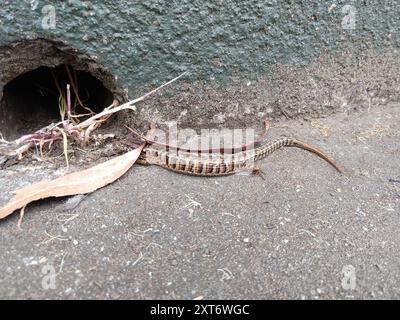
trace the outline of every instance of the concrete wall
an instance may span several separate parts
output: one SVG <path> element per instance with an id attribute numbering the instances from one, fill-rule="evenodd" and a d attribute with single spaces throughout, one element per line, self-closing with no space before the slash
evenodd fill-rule
<path id="1" fill-rule="evenodd" d="M 322 54 L 349 49 L 355 52 L 369 48 L 398 47 L 400 40 L 400 5 L 398 1 L 358 0 L 353 1 L 275 0 L 193 0 L 166 1 L 162 0 L 128 1 L 95 0 L 91 1 L 68 0 L 64 1 L 20 0 L 2 0 L 0 11 L 0 46 L 22 39 L 39 37 L 65 41 L 73 47 L 96 57 L 116 75 L 124 85 L 132 90 L 136 87 L 158 82 L 186 70 L 191 71 L 191 78 L 222 81 L 234 73 L 253 78 L 268 71 L 271 64 L 305 65 Z M 55 14 L 55 25 L 51 24 L 53 9 Z"/>
<path id="2" fill-rule="evenodd" d="M 104 0 L 82 1 L 2 0 L 0 11 L 0 98 L 3 85 L 21 72 L 35 68 L 42 64 L 47 66 L 67 63 L 91 72 L 120 100 L 137 96 L 185 71 L 190 71 L 186 77 L 146 103 L 140 103 L 136 112 L 127 114 L 125 118 L 129 125 L 147 125 L 150 120 L 162 125 L 174 121 L 181 127 L 204 127 L 257 125 L 265 117 L 275 120 L 290 118 L 311 118 L 325 116 L 338 111 L 348 112 L 371 107 L 376 99 L 380 103 L 397 103 L 400 99 L 400 61 L 397 49 L 400 43 L 400 3 L 395 0 L 378 1 L 374 0 L 319 1 L 315 0 L 245 0 L 116 1 Z M 10 121 L 0 115 L 0 125 Z M 26 39 L 44 39 L 25 43 Z"/>

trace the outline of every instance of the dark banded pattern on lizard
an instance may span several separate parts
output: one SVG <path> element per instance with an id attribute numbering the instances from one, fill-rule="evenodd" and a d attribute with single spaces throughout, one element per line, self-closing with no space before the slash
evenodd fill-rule
<path id="1" fill-rule="evenodd" d="M 170 170 L 185 174 L 200 176 L 221 176 L 234 174 L 245 169 L 251 169 L 254 162 L 262 159 L 279 149 L 283 147 L 295 147 L 303 149 L 313 153 L 326 161 L 338 171 L 342 172 L 341 170 L 332 159 L 320 150 L 303 142 L 293 138 L 286 137 L 282 137 L 270 142 L 262 145 L 256 148 L 231 154 L 207 153 L 199 153 L 195 150 L 192 152 L 159 148 L 152 146 L 146 147 L 141 154 L 137 162 L 143 164 L 150 164 L 157 165 Z"/>

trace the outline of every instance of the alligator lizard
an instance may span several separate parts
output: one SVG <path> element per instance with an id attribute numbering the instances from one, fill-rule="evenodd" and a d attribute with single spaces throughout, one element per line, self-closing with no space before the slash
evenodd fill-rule
<path id="1" fill-rule="evenodd" d="M 150 164 L 157 165 L 170 170 L 185 174 L 200 176 L 221 176 L 234 174 L 245 169 L 251 169 L 252 164 L 256 161 L 261 160 L 275 151 L 283 147 L 297 147 L 306 150 L 315 154 L 326 161 L 341 173 L 342 171 L 331 158 L 320 150 L 294 138 L 282 137 L 275 140 L 252 149 L 238 152 L 233 154 L 221 153 L 197 153 L 194 149 L 193 153 L 177 149 L 155 147 L 150 145 L 145 148 L 138 159 L 138 163 L 143 164 Z"/>

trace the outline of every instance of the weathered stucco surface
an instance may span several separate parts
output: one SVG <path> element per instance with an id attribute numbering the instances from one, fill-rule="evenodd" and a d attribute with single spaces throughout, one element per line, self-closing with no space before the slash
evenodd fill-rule
<path id="1" fill-rule="evenodd" d="M 168 1 L 157 0 L 143 1 L 115 1 L 105 0 L 82 1 L 78 0 L 56 1 L 27 0 L 23 1 L 3 0 L 0 10 L 0 46 L 22 39 L 41 37 L 66 41 L 73 47 L 85 53 L 95 56 L 117 76 L 123 84 L 134 92 L 136 87 L 158 82 L 189 69 L 192 79 L 208 80 L 215 78 L 219 81 L 234 73 L 239 73 L 247 77 L 255 77 L 268 71 L 271 64 L 307 64 L 316 57 L 331 52 L 346 49 L 358 52 L 368 48 L 380 48 L 384 46 L 398 46 L 400 42 L 400 5 L 397 0 L 387 1 L 370 0 L 360 1 L 327 1 L 229 0 L 207 1 L 198 0 Z M 43 29 L 42 21 L 46 27 L 49 21 L 46 17 L 50 9 L 46 5 L 54 5 L 56 17 L 55 29 Z"/>

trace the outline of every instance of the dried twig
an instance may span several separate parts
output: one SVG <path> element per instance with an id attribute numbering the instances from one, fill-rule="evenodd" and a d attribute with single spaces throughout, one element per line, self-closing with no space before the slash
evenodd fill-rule
<path id="1" fill-rule="evenodd" d="M 24 215 L 25 210 L 26 206 L 25 206 L 21 208 L 20 213 L 20 217 L 19 217 L 17 225 L 20 230 L 21 228 L 21 226 Z"/>
<path id="2" fill-rule="evenodd" d="M 249 143 L 241 145 L 228 148 L 220 148 L 198 149 L 194 149 L 186 148 L 174 145 L 172 145 L 149 139 L 145 137 L 139 132 L 135 129 L 131 128 L 125 124 L 125 126 L 128 130 L 151 146 L 152 144 L 166 148 L 168 150 L 173 150 L 185 152 L 204 153 L 212 153 L 233 154 L 254 148 L 258 147 L 260 145 L 265 141 L 270 127 L 268 121 L 264 119 L 263 126 L 264 124 L 262 133 L 259 138 Z"/>

